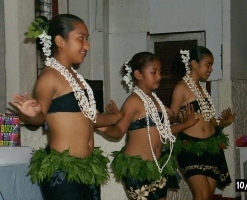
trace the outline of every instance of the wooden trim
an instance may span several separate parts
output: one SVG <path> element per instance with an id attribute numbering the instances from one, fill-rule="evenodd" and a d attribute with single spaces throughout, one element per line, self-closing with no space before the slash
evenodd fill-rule
<path id="1" fill-rule="evenodd" d="M 59 14 L 58 9 L 58 0 L 52 0 L 52 17 L 57 16 Z"/>
<path id="2" fill-rule="evenodd" d="M 206 81 L 206 89 L 211 96 L 211 81 Z"/>

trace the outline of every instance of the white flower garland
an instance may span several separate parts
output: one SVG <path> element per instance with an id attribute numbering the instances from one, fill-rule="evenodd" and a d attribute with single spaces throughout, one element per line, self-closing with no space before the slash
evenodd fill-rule
<path id="1" fill-rule="evenodd" d="M 51 49 L 50 51 L 51 43 L 51 36 L 47 35 L 45 31 L 43 31 L 43 33 L 38 36 L 40 39 L 40 44 L 43 44 L 43 49 L 42 47 L 43 52 L 46 57 L 46 60 L 50 58 L 49 57 L 51 54 Z"/>
<path id="2" fill-rule="evenodd" d="M 182 60 L 182 61 L 185 65 L 187 75 L 188 73 L 189 75 L 191 71 L 190 70 L 190 63 L 189 65 L 190 54 L 189 50 L 181 50 L 180 52 Z"/>
<path id="3" fill-rule="evenodd" d="M 76 72 L 73 68 L 71 68 L 76 75 L 79 80 L 80 80 L 87 91 L 88 97 L 88 99 L 85 94 L 85 93 L 73 77 L 71 73 L 60 63 L 55 58 L 51 57 L 52 58 L 48 58 L 45 64 L 55 69 L 60 72 L 63 77 L 68 81 L 74 93 L 74 95 L 82 112 L 84 115 L 86 117 L 93 121 L 95 124 L 96 122 L 97 113 L 96 108 L 96 101 L 95 103 L 93 92 L 91 88 L 81 75 Z"/>
<path id="4" fill-rule="evenodd" d="M 160 118 L 157 108 L 155 104 L 151 98 L 143 92 L 140 88 L 136 87 L 135 86 L 133 92 L 135 92 L 141 99 L 144 103 L 144 108 L 145 108 L 147 124 L 148 134 L 149 141 L 152 154 L 152 155 L 160 173 L 161 173 L 168 162 L 171 156 L 173 148 L 173 143 L 174 143 L 176 139 L 174 135 L 172 134 L 169 119 L 168 121 L 168 116 L 166 112 L 165 108 L 163 104 L 154 92 L 152 95 L 157 101 L 162 111 L 162 117 Z M 159 166 L 158 161 L 153 150 L 150 132 L 149 117 L 151 118 L 154 123 L 155 123 L 160 136 L 160 141 L 165 145 L 168 139 L 170 143 L 170 154 L 165 164 L 161 167 Z M 162 123 L 163 118 L 164 122 Z"/>
<path id="5" fill-rule="evenodd" d="M 125 63 L 125 69 L 127 72 L 123 79 L 126 83 L 127 86 L 128 84 L 128 88 L 131 89 L 132 89 L 133 85 L 132 76 L 131 77 L 132 70 L 130 66 L 128 65 L 129 61 L 127 60 Z"/>
<path id="6" fill-rule="evenodd" d="M 205 89 L 199 80 L 199 84 L 208 101 L 207 103 L 204 97 L 203 99 L 203 97 L 201 92 L 191 77 L 187 74 L 183 77 L 183 79 L 186 83 L 190 89 L 195 95 L 199 104 L 201 112 L 202 115 L 205 121 L 209 121 L 210 119 L 215 118 L 215 109 L 214 105 L 213 100 L 210 95 L 207 91 L 206 88 Z"/>

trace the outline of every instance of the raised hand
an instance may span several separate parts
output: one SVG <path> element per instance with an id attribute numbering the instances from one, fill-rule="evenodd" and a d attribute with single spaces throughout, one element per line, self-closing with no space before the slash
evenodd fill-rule
<path id="1" fill-rule="evenodd" d="M 119 121 L 124 115 L 124 113 L 118 109 L 118 108 L 113 100 L 111 100 L 109 104 L 105 107 L 105 114 L 112 114 L 116 116 L 117 121 Z"/>
<path id="2" fill-rule="evenodd" d="M 231 124 L 234 120 L 236 115 L 235 113 L 233 114 L 231 109 L 230 108 L 229 106 L 228 108 L 222 111 L 220 117 L 220 125 L 224 127 L 225 127 Z"/>
<path id="3" fill-rule="evenodd" d="M 176 121 L 174 112 L 168 108 L 166 106 L 165 108 L 166 112 L 168 116 L 168 119 L 171 121 L 169 122 L 173 122 L 172 123 Z"/>
<path id="4" fill-rule="evenodd" d="M 19 94 L 13 95 L 14 100 L 10 101 L 11 104 L 20 110 L 20 112 L 27 116 L 31 117 L 35 117 L 37 114 L 41 112 L 42 108 L 41 104 L 31 97 L 31 95 L 27 92 L 25 92 L 25 96 L 23 96 Z"/>
<path id="5" fill-rule="evenodd" d="M 195 113 L 194 110 L 193 105 L 192 105 L 189 103 L 187 103 L 185 108 L 185 112 L 183 112 L 183 122 L 187 124 L 188 126 L 189 127 L 190 127 L 196 124 L 199 120 L 199 118 L 197 118 Z"/>

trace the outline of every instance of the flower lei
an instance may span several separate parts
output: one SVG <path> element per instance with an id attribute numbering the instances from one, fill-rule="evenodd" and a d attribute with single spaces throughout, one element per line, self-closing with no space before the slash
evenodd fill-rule
<path id="1" fill-rule="evenodd" d="M 161 120 L 156 106 L 152 99 L 147 95 L 139 88 L 135 87 L 133 92 L 135 92 L 141 99 L 144 103 L 144 108 L 145 108 L 147 124 L 148 134 L 149 141 L 152 154 L 152 155 L 160 173 L 161 173 L 168 162 L 171 156 L 173 148 L 173 143 L 174 143 L 176 139 L 174 135 L 172 134 L 170 124 L 165 108 L 163 104 L 154 92 L 152 95 L 157 101 L 162 111 L 162 115 Z M 154 152 L 153 150 L 150 132 L 149 120 L 149 116 L 151 118 L 154 123 L 155 123 L 160 136 L 160 141 L 165 145 L 168 139 L 170 142 L 170 154 L 167 160 L 162 167 L 160 167 Z M 164 121 L 162 124 L 162 119 L 164 119 Z"/>
<path id="2" fill-rule="evenodd" d="M 133 85 L 132 76 L 131 77 L 132 70 L 130 66 L 128 65 L 129 61 L 127 60 L 124 65 L 125 67 L 125 69 L 127 72 L 123 79 L 126 83 L 126 85 L 127 85 L 129 89 L 132 89 Z"/>
<path id="3" fill-rule="evenodd" d="M 55 69 L 60 72 L 60 73 L 69 83 L 74 93 L 74 95 L 82 112 L 86 118 L 87 117 L 95 123 L 96 123 L 97 112 L 96 107 L 96 101 L 95 103 L 93 92 L 91 88 L 81 75 L 76 72 L 71 66 L 71 68 L 76 75 L 79 80 L 80 80 L 87 91 L 88 97 L 88 99 L 85 94 L 85 93 L 73 77 L 71 73 L 60 63 L 54 58 L 52 57 L 48 59 L 47 58 L 46 65 L 51 67 Z"/>
<path id="4" fill-rule="evenodd" d="M 190 72 L 190 66 L 189 62 L 190 56 L 189 50 L 180 50 L 180 54 L 181 54 L 182 61 L 185 65 L 186 73 L 189 74 L 190 74 L 191 70 Z"/>
<path id="5" fill-rule="evenodd" d="M 207 102 L 203 97 L 201 92 L 193 80 L 189 75 L 190 74 L 186 74 L 183 78 L 183 79 L 190 89 L 195 95 L 199 104 L 201 112 L 202 115 L 205 121 L 208 121 L 214 117 L 215 117 L 215 109 L 213 101 L 210 95 L 207 91 L 203 86 L 199 80 L 199 82 L 200 88 L 201 86 L 203 92 L 207 99 Z"/>

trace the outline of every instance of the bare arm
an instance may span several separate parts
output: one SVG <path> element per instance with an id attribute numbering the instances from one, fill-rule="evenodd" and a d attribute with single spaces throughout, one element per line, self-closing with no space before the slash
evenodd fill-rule
<path id="1" fill-rule="evenodd" d="M 184 122 L 180 124 L 175 124 L 171 126 L 171 130 L 174 135 L 192 126 L 196 124 L 199 120 L 198 117 L 196 120 L 195 117 L 194 110 L 193 106 L 188 103 L 186 106 L 186 110 L 183 114 L 183 116 Z"/>
<path id="2" fill-rule="evenodd" d="M 94 125 L 95 128 L 103 127 L 113 125 L 117 123 L 124 115 L 124 113 L 118 109 L 114 101 L 112 99 L 108 105 L 107 105 L 106 109 L 106 113 L 98 113 L 97 115 L 97 119 L 95 124 Z M 102 131 L 104 130 L 102 129 L 98 129 Z"/>
<path id="3" fill-rule="evenodd" d="M 58 85 L 56 83 L 56 79 L 53 77 L 55 76 L 50 73 L 45 73 L 41 75 L 40 76 L 35 85 L 34 91 L 35 97 L 34 99 L 29 93 L 25 92 L 25 96 L 23 96 L 19 94 L 15 95 L 13 95 L 14 100 L 10 101 L 10 103 L 14 106 L 19 109 L 20 120 L 27 123 L 37 126 L 41 125 L 44 122 L 46 114 L 50 105 L 53 96 L 55 91 L 54 85 Z"/>
<path id="4" fill-rule="evenodd" d="M 120 139 L 124 136 L 127 131 L 130 124 L 134 117 L 136 110 L 135 108 L 137 107 L 135 99 L 129 96 L 123 105 L 122 110 L 122 111 L 124 114 L 123 118 L 115 125 L 111 126 L 108 126 L 103 129 L 99 130 L 104 133 L 109 137 L 116 139 Z"/>
<path id="5" fill-rule="evenodd" d="M 219 119 L 215 119 L 214 117 L 212 120 L 212 122 L 216 128 L 218 126 L 225 127 L 226 127 L 232 123 L 235 119 L 236 113 L 232 113 L 232 110 L 230 108 L 226 108 L 228 109 L 225 109 L 222 111 L 220 116 Z"/>

